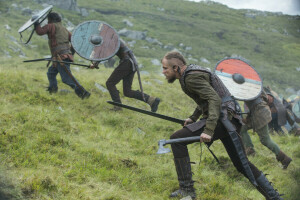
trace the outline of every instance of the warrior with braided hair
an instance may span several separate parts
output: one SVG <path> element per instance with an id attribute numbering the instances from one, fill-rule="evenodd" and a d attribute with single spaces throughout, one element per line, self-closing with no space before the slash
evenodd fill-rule
<path id="1" fill-rule="evenodd" d="M 185 59 L 179 52 L 173 51 L 166 54 L 162 59 L 163 71 L 162 71 L 169 83 L 173 83 L 178 78 L 182 89 L 182 90 L 197 103 L 197 107 L 192 115 L 185 120 L 185 126 L 171 135 L 171 139 L 191 137 L 200 135 L 200 142 L 211 143 L 219 138 L 224 146 L 230 158 L 236 169 L 246 177 L 258 190 L 267 200 L 280 200 L 282 199 L 276 190 L 272 186 L 263 173 L 253 164 L 249 161 L 244 151 L 242 141 L 239 135 L 241 128 L 241 118 L 237 111 L 237 102 L 232 98 L 230 93 L 219 78 L 213 73 L 206 69 L 196 65 L 187 65 Z M 187 146 L 193 142 L 171 143 L 175 166 L 179 183 L 179 189 L 171 193 L 170 197 L 179 197 L 190 196 L 195 200 L 196 194 L 193 185 L 191 164 Z M 206 120 L 205 124 L 196 122 L 201 115 Z"/>

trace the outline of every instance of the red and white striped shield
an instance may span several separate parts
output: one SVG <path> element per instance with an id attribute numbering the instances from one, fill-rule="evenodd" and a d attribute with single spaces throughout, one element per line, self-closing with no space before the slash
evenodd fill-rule
<path id="1" fill-rule="evenodd" d="M 238 100 L 242 100 L 244 101 L 248 100 L 252 100 L 259 96 L 262 90 L 263 85 L 261 78 L 254 68 L 244 61 L 236 58 L 226 58 L 217 63 L 215 69 L 215 73 L 221 80 L 228 89 L 233 96 Z"/>

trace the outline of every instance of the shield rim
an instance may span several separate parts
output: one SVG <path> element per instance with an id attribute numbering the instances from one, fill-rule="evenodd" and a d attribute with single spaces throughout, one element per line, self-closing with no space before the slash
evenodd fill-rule
<path id="1" fill-rule="evenodd" d="M 28 29 L 30 27 L 37 21 L 39 20 L 44 16 L 52 11 L 53 5 L 51 5 L 46 8 L 42 10 L 37 14 L 40 15 L 38 18 L 33 21 L 30 20 L 32 19 L 30 19 L 26 22 L 19 28 L 18 32 L 21 33 Z M 27 24 L 28 23 L 27 27 L 23 27 Z M 30 22 L 32 23 L 29 23 Z"/>
<path id="2" fill-rule="evenodd" d="M 222 61 L 232 59 L 239 60 L 244 62 L 250 66 L 258 75 L 261 80 L 261 89 L 258 95 L 254 97 L 246 99 L 244 98 L 238 98 L 234 96 L 235 99 L 243 101 L 250 101 L 255 99 L 261 95 L 263 88 L 263 80 L 262 78 L 255 68 L 244 59 L 236 57 L 228 57 L 224 58 L 222 60 L 218 61 L 215 67 L 213 72 L 216 74 L 215 71 L 216 73 L 216 69 L 217 67 Z"/>
<path id="3" fill-rule="evenodd" d="M 118 33 L 112 26 L 107 23 L 103 21 L 97 20 L 88 20 L 90 21 L 86 21 L 81 23 L 76 26 L 72 32 L 71 41 L 72 46 L 77 54 L 81 57 L 87 60 L 100 62 L 105 61 L 113 57 L 118 51 L 120 47 L 120 37 Z M 105 58 L 99 59 L 91 59 L 87 58 L 76 51 L 72 42 L 73 40 L 75 31 L 83 24 L 87 23 L 89 22 L 99 22 L 109 26 L 109 27 L 113 29 L 118 36 L 118 44 L 116 49 L 114 53 L 110 56 Z"/>
<path id="4" fill-rule="evenodd" d="M 297 102 L 298 105 L 300 101 L 300 99 L 299 95 L 296 99 L 296 101 L 295 100 L 293 107 L 292 105 L 292 109 L 291 109 L 294 116 L 295 117 L 295 121 L 298 123 L 300 123 L 300 117 L 297 116 L 294 111 L 294 107 L 295 107 Z"/>

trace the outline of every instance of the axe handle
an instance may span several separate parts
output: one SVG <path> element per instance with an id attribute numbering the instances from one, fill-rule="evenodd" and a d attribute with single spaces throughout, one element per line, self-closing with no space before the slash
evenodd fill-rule
<path id="1" fill-rule="evenodd" d="M 164 145 L 163 143 L 163 147 L 164 146 L 167 144 L 177 143 L 186 142 L 192 142 L 199 141 L 200 143 L 200 136 L 196 136 L 192 137 L 188 137 L 175 139 L 166 140 Z"/>

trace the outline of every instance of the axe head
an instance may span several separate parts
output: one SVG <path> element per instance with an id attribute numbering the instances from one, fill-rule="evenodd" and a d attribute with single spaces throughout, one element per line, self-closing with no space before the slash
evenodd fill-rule
<path id="1" fill-rule="evenodd" d="M 166 141 L 167 140 L 163 139 L 159 141 L 158 144 L 159 148 L 157 152 L 157 154 L 163 154 L 171 152 L 172 151 L 168 148 L 164 148 L 164 145 L 166 145 Z"/>

